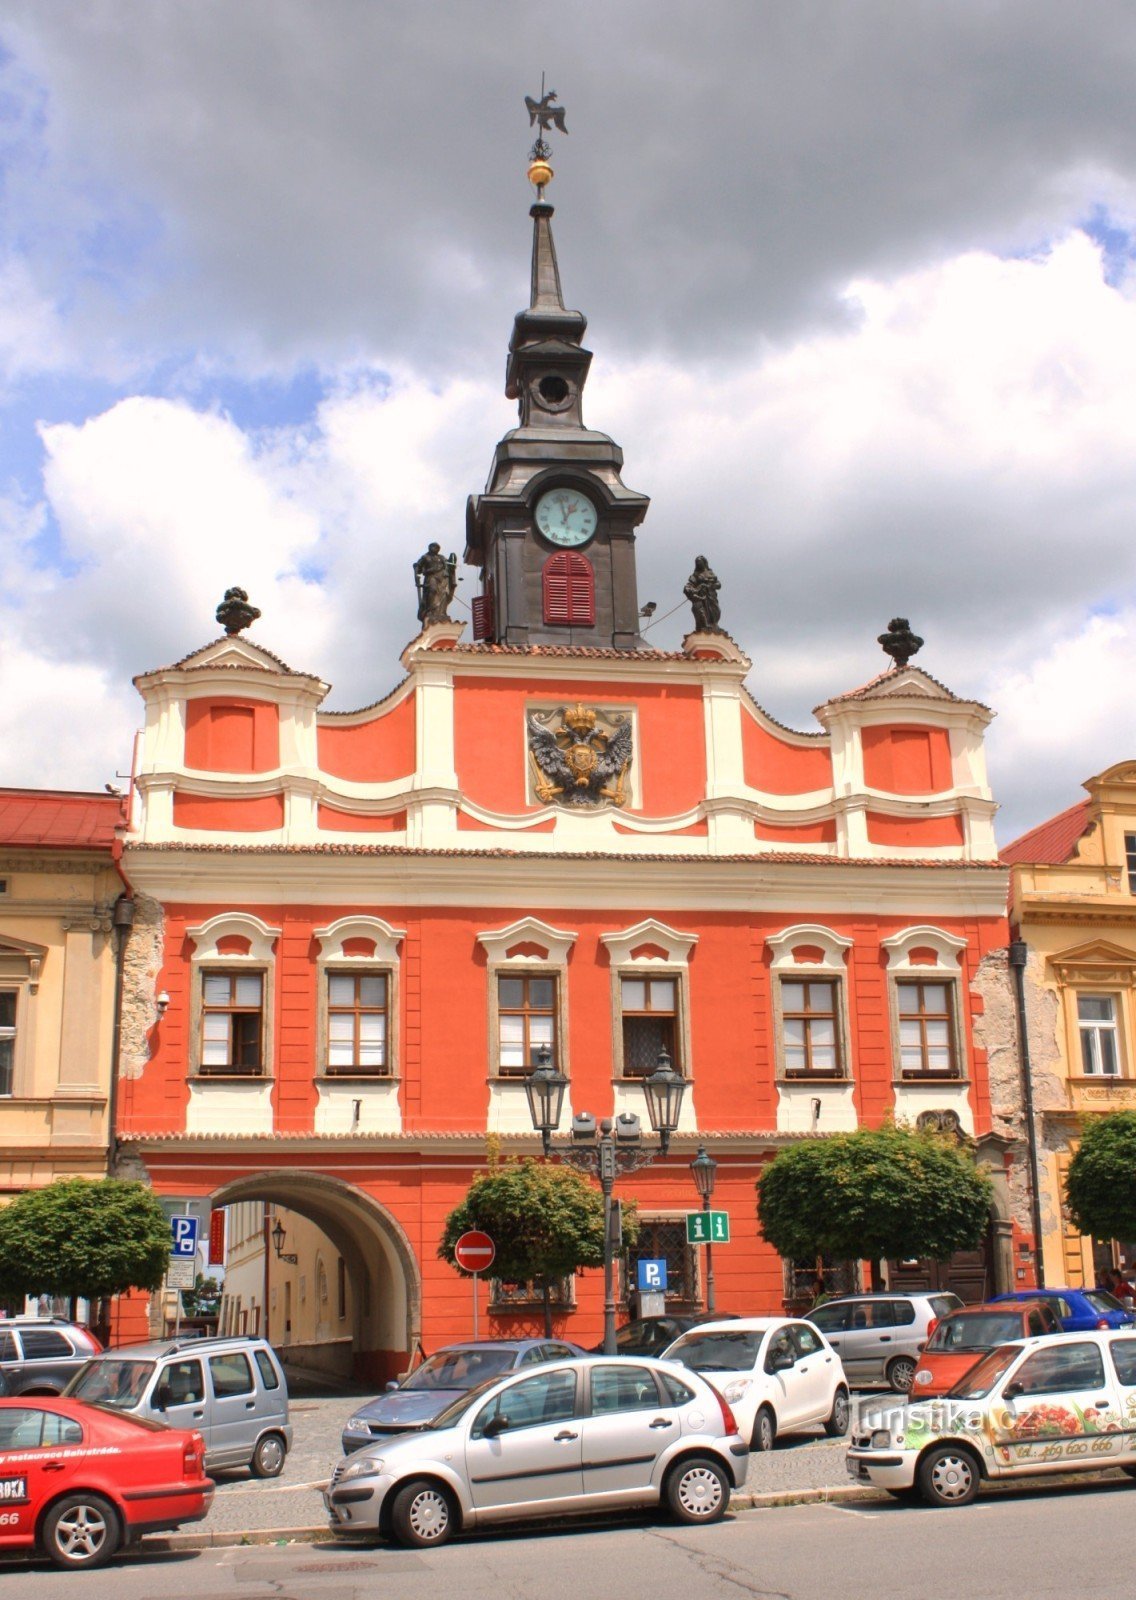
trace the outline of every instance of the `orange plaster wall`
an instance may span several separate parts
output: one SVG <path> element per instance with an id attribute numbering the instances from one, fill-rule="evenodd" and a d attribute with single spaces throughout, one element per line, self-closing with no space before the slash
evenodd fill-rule
<path id="1" fill-rule="evenodd" d="M 173 822 L 176 827 L 218 831 L 252 832 L 276 830 L 283 827 L 285 810 L 284 797 L 280 793 L 261 796 L 204 796 L 175 791 L 173 802 Z"/>
<path id="2" fill-rule="evenodd" d="M 406 828 L 406 811 L 401 811 L 384 815 L 348 813 L 322 803 L 317 803 L 317 825 L 320 830 L 374 833 L 402 831 Z"/>
<path id="3" fill-rule="evenodd" d="M 271 770 L 279 766 L 279 709 L 274 703 L 234 698 L 191 699 L 186 703 L 185 765 L 193 769 L 233 773 L 251 773 Z"/>
<path id="4" fill-rule="evenodd" d="M 514 813 L 539 809 L 527 801 L 525 716 L 532 705 L 567 704 L 577 697 L 586 705 L 636 705 L 638 734 L 634 764 L 642 797 L 640 814 L 657 816 L 690 810 L 704 799 L 706 786 L 704 721 L 701 690 L 695 685 L 643 685 L 596 682 L 580 686 L 576 696 L 566 693 L 564 683 L 535 681 L 524 684 L 487 678 L 461 677 L 455 683 L 455 759 L 462 792 L 485 809 Z"/>
<path id="5" fill-rule="evenodd" d="M 360 782 L 386 782 L 413 775 L 416 761 L 415 695 L 411 693 L 389 710 L 366 722 L 346 726 L 326 717 L 317 718 L 317 746 L 320 769 L 329 775 Z"/>
<path id="6" fill-rule="evenodd" d="M 740 710 L 742 722 L 743 769 L 746 785 L 768 793 L 781 794 L 805 793 L 832 787 L 831 755 L 827 742 L 811 747 L 803 747 L 791 744 L 765 729 L 744 706 Z"/>
<path id="7" fill-rule="evenodd" d="M 953 784 L 949 735 L 946 729 L 934 727 L 888 726 L 872 726 L 861 729 L 865 782 L 869 787 L 896 794 L 916 794 L 939 793 L 950 789 Z"/>
<path id="8" fill-rule="evenodd" d="M 867 811 L 866 816 L 867 836 L 870 843 L 908 847 L 961 846 L 966 839 L 962 816 L 956 813 L 940 817 L 898 817 Z"/>
<path id="9" fill-rule="evenodd" d="M 836 824 L 834 819 L 824 819 L 804 824 L 783 826 L 760 821 L 755 821 L 755 838 L 773 842 L 796 843 L 818 842 L 831 843 L 836 840 Z"/>

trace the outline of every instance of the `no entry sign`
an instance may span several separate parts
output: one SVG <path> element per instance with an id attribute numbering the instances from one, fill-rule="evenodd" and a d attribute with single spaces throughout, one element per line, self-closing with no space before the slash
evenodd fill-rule
<path id="1" fill-rule="evenodd" d="M 495 1246 L 493 1240 L 484 1232 L 472 1230 L 461 1235 L 454 1248 L 454 1258 L 458 1267 L 469 1273 L 485 1273 L 492 1264 L 495 1257 Z"/>

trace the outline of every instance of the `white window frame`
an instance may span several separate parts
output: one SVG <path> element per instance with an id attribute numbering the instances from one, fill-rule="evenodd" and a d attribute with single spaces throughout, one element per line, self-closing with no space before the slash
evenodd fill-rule
<path id="1" fill-rule="evenodd" d="M 622 984 L 625 978 L 640 981 L 663 978 L 675 981 L 674 1068 L 691 1085 L 694 1080 L 690 1024 L 689 960 L 699 935 L 680 932 L 653 918 L 648 918 L 629 928 L 600 936 L 600 942 L 607 948 L 611 966 L 613 1083 L 620 1085 L 637 1085 L 643 1082 L 642 1074 L 626 1075 L 624 1065 Z"/>
<path id="2" fill-rule="evenodd" d="M 195 946 L 191 959 L 192 982 L 190 1029 L 191 1048 L 190 1077 L 203 1084 L 241 1082 L 261 1084 L 274 1079 L 276 943 L 281 933 L 250 913 L 231 912 L 220 914 L 186 931 Z M 261 1068 L 257 1073 L 203 1070 L 204 981 L 207 974 L 247 974 L 260 973 L 262 980 Z M 250 947 L 243 953 L 222 952 L 217 948 L 221 941 L 233 937 L 245 939 Z"/>
<path id="3" fill-rule="evenodd" d="M 343 917 L 314 933 L 320 947 L 317 959 L 317 1046 L 316 1077 L 326 1082 L 390 1083 L 398 1081 L 400 1074 L 400 984 L 401 970 L 400 947 L 407 933 L 374 916 Z M 329 1070 L 329 978 L 336 973 L 363 976 L 385 976 L 387 980 L 387 1012 L 386 1063 L 380 1071 L 366 1068 Z M 344 945 L 355 940 L 364 940 L 374 945 L 373 955 L 346 954 Z"/>
<path id="4" fill-rule="evenodd" d="M 841 1085 L 853 1081 L 854 1071 L 847 1001 L 847 953 L 853 946 L 853 940 L 821 925 L 797 924 L 766 940 L 771 955 L 772 1005 L 775 1046 L 775 1068 L 778 1081 L 794 1084 Z M 832 982 L 835 986 L 837 1041 L 840 1069 L 837 1073 L 788 1071 L 786 1063 L 782 984 L 786 982 L 807 983 L 811 980 Z M 797 960 L 797 951 L 802 948 L 821 951 L 821 959 Z"/>
<path id="5" fill-rule="evenodd" d="M 954 1086 L 970 1084 L 971 1076 L 967 1037 L 962 1009 L 962 958 L 968 944 L 965 939 L 929 925 L 911 926 L 880 942 L 887 955 L 888 999 L 894 1083 L 900 1085 L 948 1084 Z M 954 1055 L 952 1070 L 947 1073 L 928 1072 L 905 1073 L 902 1064 L 899 988 L 900 982 L 944 984 L 947 988 L 948 1008 Z M 934 963 L 912 960 L 913 951 L 929 949 L 936 953 Z"/>
<path id="6" fill-rule="evenodd" d="M 12 1029 L 2 1031 L 13 1040 L 11 1085 L 8 1092 L 0 1096 L 5 1101 L 28 1098 L 31 1089 L 32 1051 L 36 1020 L 37 997 L 44 963 L 48 953 L 47 947 L 5 936 L 0 941 L 0 989 L 15 994 L 15 1021 Z"/>
<path id="7" fill-rule="evenodd" d="M 1080 988 L 1075 993 L 1078 1046 L 1078 1076 L 1113 1080 L 1126 1077 L 1121 1028 L 1121 996 L 1115 992 Z M 1081 999 L 1108 1000 L 1112 1019 L 1082 1019 L 1080 1011 Z M 1101 1065 L 1100 1036 L 1104 1032 L 1112 1035 L 1115 1071 L 1106 1072 Z M 1090 1055 L 1097 1065 L 1085 1066 L 1084 1041 L 1086 1035 L 1091 1038 Z"/>
<path id="8" fill-rule="evenodd" d="M 487 954 L 487 1076 L 490 1083 L 524 1085 L 525 1073 L 500 1071 L 500 1024 L 499 981 L 501 977 L 551 977 L 556 985 L 554 1032 L 555 1040 L 554 1064 L 566 1077 L 571 1078 L 568 1025 L 568 957 L 577 937 L 576 931 L 557 929 L 535 917 L 524 917 L 504 928 L 480 932 L 476 938 Z"/>

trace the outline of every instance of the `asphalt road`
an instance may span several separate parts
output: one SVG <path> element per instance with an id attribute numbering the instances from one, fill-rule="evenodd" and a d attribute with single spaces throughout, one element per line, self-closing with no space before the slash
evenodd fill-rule
<path id="1" fill-rule="evenodd" d="M 27 1600 L 89 1600 L 235 1600 L 371 1600 L 382 1592 L 404 1600 L 434 1600 L 441 1591 L 467 1600 L 580 1600 L 581 1594 L 605 1600 L 653 1600 L 680 1593 L 685 1600 L 923 1600 L 944 1593 L 998 1600 L 1129 1596 L 1133 1593 L 1132 1532 L 1136 1485 L 1095 1482 L 1062 1489 L 1043 1486 L 996 1492 L 967 1508 L 942 1510 L 887 1504 L 846 1507 L 819 1505 L 740 1512 L 713 1528 L 687 1529 L 655 1519 L 475 1536 L 426 1553 L 340 1544 L 257 1547 L 132 1556 L 99 1573 L 58 1574 L 44 1564 L 2 1564 L 0 1594 Z"/>

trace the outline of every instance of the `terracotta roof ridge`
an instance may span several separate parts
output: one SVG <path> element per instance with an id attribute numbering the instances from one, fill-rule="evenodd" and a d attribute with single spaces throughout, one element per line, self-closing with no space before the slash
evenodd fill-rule
<path id="1" fill-rule="evenodd" d="M 999 860 L 1004 864 L 1057 865 L 1071 860 L 1077 844 L 1088 830 L 1092 800 L 1085 798 L 1035 826 L 1008 843 L 999 853 Z"/>

